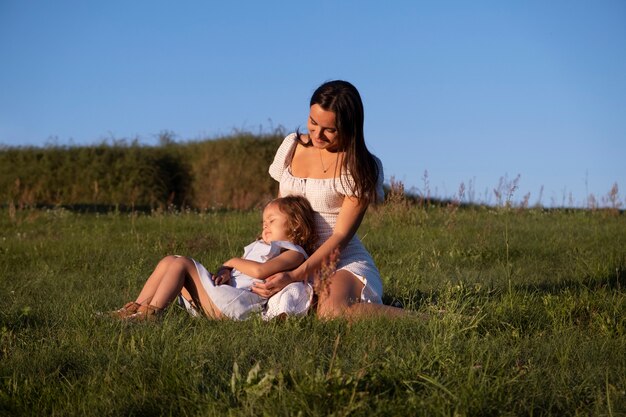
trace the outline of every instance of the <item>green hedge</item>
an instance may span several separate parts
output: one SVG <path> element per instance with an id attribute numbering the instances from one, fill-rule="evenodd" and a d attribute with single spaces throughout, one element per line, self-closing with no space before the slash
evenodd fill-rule
<path id="1" fill-rule="evenodd" d="M 135 142 L 128 144 L 121 142 L 92 146 L 7 148 L 0 150 L 0 201 L 5 204 L 21 206 L 61 205 L 70 206 L 120 206 L 162 208 L 173 205 L 179 207 L 248 209 L 262 204 L 276 193 L 276 183 L 268 176 L 267 169 L 282 138 L 280 134 L 260 136 L 241 134 L 232 137 L 179 144 L 171 143 L 159 147 L 143 146 Z"/>
<path id="2" fill-rule="evenodd" d="M 224 207 L 242 209 L 246 209 L 261 205 L 276 195 L 277 191 L 277 183 L 269 175 L 268 170 L 277 149 L 283 139 L 283 135 L 277 135 L 258 137 L 251 135 L 238 135 L 240 136 L 188 144 L 185 149 L 193 175 L 191 190 L 193 197 L 193 206 L 200 208 L 219 208 Z"/>

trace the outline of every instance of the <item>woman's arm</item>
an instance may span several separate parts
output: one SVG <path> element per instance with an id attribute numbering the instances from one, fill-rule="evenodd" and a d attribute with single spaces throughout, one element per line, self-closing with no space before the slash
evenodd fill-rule
<path id="1" fill-rule="evenodd" d="M 292 250 L 285 250 L 277 256 L 265 262 L 260 262 L 238 258 L 233 258 L 225 262 L 223 266 L 230 268 L 234 268 L 253 278 L 264 279 L 276 273 L 293 269 L 301 265 L 304 260 L 304 255 L 298 251 Z"/>
<path id="2" fill-rule="evenodd" d="M 320 270 L 324 263 L 329 260 L 333 252 L 337 249 L 341 250 L 346 246 L 356 233 L 362 221 L 367 209 L 367 205 L 362 204 L 359 199 L 352 197 L 344 197 L 344 198 L 333 233 L 308 259 L 293 271 L 291 275 L 294 280 L 301 281 L 306 279 L 314 275 Z"/>
<path id="3" fill-rule="evenodd" d="M 264 283 L 258 283 L 254 285 L 252 291 L 263 297 L 269 297 L 277 292 L 292 282 L 303 281 L 316 274 L 321 268 L 326 261 L 327 263 L 332 254 L 337 248 L 340 250 L 344 248 L 356 233 L 362 221 L 368 206 L 362 203 L 359 199 L 352 197 L 344 197 L 344 198 L 333 233 L 326 242 L 322 245 L 304 262 L 292 271 L 288 272 L 279 273 L 269 277 Z"/>

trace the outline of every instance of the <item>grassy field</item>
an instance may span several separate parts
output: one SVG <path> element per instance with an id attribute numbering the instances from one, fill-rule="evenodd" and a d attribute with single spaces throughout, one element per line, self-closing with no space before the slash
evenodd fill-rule
<path id="1" fill-rule="evenodd" d="M 351 324 L 341 321 L 322 322 L 313 317 L 266 323 L 258 319 L 237 323 L 195 319 L 173 306 L 160 323 L 126 324 L 96 316 L 96 312 L 114 309 L 133 298 L 158 260 L 166 254 L 192 255 L 213 271 L 223 260 L 237 254 L 256 235 L 260 219 L 259 212 L 205 212 L 80 214 L 62 210 L 0 210 L 0 415 L 264 415 L 268 416 L 473 415 L 626 415 L 626 214 L 608 211 L 524 210 L 509 208 L 409 207 L 397 202 L 369 212 L 359 232 L 383 274 L 387 302 L 401 301 L 407 309 L 422 312 L 423 319 L 371 320 Z"/>

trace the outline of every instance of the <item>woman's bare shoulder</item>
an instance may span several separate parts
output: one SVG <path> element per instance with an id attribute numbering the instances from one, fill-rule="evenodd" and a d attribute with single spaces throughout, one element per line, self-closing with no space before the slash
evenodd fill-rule
<path id="1" fill-rule="evenodd" d="M 307 146 L 309 143 L 310 139 L 308 135 L 309 134 L 302 134 L 298 137 L 299 136 L 294 136 L 294 140 L 295 144 L 294 149 L 294 155 L 297 154 L 308 151 L 309 147 Z"/>
<path id="2" fill-rule="evenodd" d="M 300 134 L 298 138 L 298 136 L 295 136 L 295 140 L 302 146 L 307 145 L 310 143 L 310 138 L 308 134 Z"/>

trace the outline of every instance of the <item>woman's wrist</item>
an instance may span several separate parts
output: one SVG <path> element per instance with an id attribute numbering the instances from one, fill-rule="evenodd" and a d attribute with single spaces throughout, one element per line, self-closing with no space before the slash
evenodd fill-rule
<path id="1" fill-rule="evenodd" d="M 306 277 L 306 273 L 300 268 L 298 268 L 286 274 L 290 277 L 289 278 L 291 283 L 295 282 L 299 282 L 305 281 Z"/>

